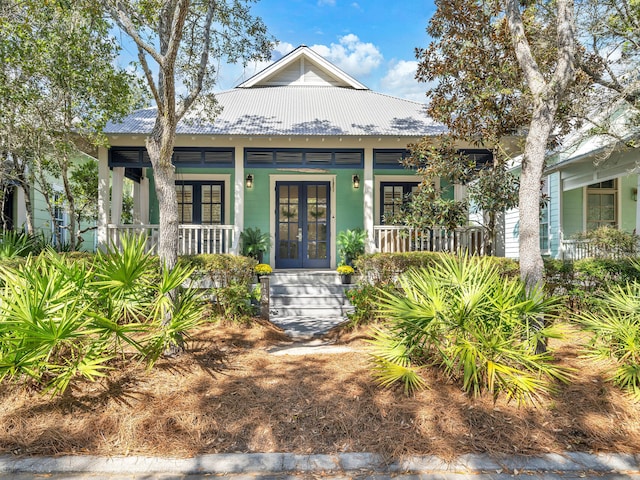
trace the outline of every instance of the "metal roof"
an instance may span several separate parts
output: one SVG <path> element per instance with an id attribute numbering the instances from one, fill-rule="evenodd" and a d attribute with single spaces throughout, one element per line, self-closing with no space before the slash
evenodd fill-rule
<path id="1" fill-rule="evenodd" d="M 446 128 L 428 117 L 423 104 L 393 97 L 368 90 L 323 86 L 279 86 L 271 87 L 237 88 L 215 95 L 223 111 L 211 122 L 195 119 L 183 119 L 178 126 L 177 134 L 206 135 L 254 135 L 275 136 L 279 135 L 312 136 L 399 136 L 418 137 L 443 133 Z M 150 108 L 134 112 L 118 123 L 109 123 L 104 131 L 108 134 L 149 134 L 155 121 L 156 109 Z"/>

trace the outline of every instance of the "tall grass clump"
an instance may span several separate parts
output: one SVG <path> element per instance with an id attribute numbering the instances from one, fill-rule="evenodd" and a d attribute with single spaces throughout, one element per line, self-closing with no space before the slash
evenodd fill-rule
<path id="1" fill-rule="evenodd" d="M 551 353 L 536 353 L 536 345 L 558 335 L 558 331 L 550 326 L 540 329 L 540 317 L 547 319 L 553 316 L 558 302 L 553 298 L 545 298 L 541 291 L 527 293 L 520 279 L 505 278 L 490 260 L 448 256 L 426 268 L 411 270 L 399 277 L 399 292 L 381 292 L 379 306 L 381 315 L 389 319 L 388 328 L 378 330 L 373 341 L 373 373 L 381 385 L 403 384 L 406 394 L 427 386 L 422 373 L 425 366 L 437 366 L 449 377 L 460 382 L 465 392 L 475 395 L 487 392 L 496 398 L 501 394 L 520 403 L 533 403 L 553 390 L 553 380 L 567 380 L 568 373 L 552 363 Z"/>

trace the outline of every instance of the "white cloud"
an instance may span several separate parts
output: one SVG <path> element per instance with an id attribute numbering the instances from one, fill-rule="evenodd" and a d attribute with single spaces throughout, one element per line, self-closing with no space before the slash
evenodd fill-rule
<path id="1" fill-rule="evenodd" d="M 320 6 L 324 6 L 326 5 L 331 6 L 335 6 L 336 2 L 336 0 L 318 0 L 318 5 Z"/>
<path id="2" fill-rule="evenodd" d="M 382 92 L 391 95 L 423 103 L 427 100 L 425 94 L 428 88 L 427 84 L 418 82 L 415 78 L 418 62 L 412 61 L 401 60 L 392 62 L 389 69 L 386 74 L 380 81 L 380 87 Z"/>
<path id="3" fill-rule="evenodd" d="M 369 75 L 373 70 L 379 66 L 383 59 L 383 56 L 377 47 L 373 44 L 360 41 L 359 37 L 353 34 L 349 34 L 339 38 L 339 43 L 333 43 L 329 46 L 323 45 L 315 45 L 310 48 L 323 57 L 348 73 L 356 77 Z"/>

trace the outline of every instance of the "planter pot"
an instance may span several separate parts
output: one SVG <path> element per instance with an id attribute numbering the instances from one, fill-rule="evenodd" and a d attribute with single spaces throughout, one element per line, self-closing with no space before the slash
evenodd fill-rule
<path id="1" fill-rule="evenodd" d="M 342 285 L 343 284 L 351 284 L 352 276 L 351 274 L 341 274 L 340 276 Z"/>

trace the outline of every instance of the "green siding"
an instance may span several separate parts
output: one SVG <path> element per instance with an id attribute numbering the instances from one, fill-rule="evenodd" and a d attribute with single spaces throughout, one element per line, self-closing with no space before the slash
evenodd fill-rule
<path id="1" fill-rule="evenodd" d="M 578 188 L 564 192 L 563 198 L 562 213 L 564 226 L 563 231 L 564 238 L 569 238 L 574 235 L 583 231 L 583 188 Z"/>
<path id="2" fill-rule="evenodd" d="M 633 232 L 636 227 L 636 213 L 637 201 L 634 201 L 632 195 L 633 189 L 637 188 L 637 175 L 631 175 L 620 178 L 620 186 L 619 191 L 620 199 L 619 206 L 620 204 L 619 221 L 620 229 L 629 232 Z"/>

